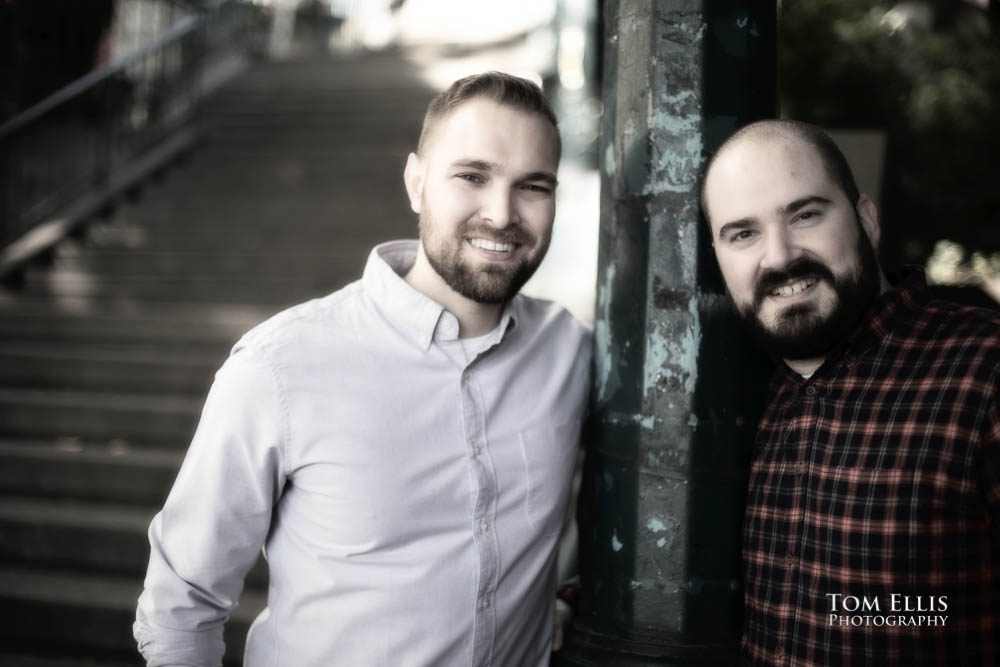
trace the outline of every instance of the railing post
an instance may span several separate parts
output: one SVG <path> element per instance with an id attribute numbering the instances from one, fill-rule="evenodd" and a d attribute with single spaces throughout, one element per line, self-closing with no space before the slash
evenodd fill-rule
<path id="1" fill-rule="evenodd" d="M 699 175 L 705 155 L 739 124 L 775 113 L 776 4 L 700 0 L 608 0 L 606 10 L 604 113 L 601 150 L 602 192 L 597 315 L 595 329 L 595 406 L 580 506 L 582 599 L 577 619 L 557 663 L 564 665 L 736 665 L 742 612 L 739 547 L 749 449 L 766 374 L 766 364 L 748 344 L 727 305 L 699 205 Z"/>

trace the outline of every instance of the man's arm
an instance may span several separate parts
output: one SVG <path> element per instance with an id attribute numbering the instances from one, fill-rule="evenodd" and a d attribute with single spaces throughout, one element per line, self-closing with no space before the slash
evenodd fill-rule
<path id="1" fill-rule="evenodd" d="M 244 578 L 260 552 L 270 526 L 272 508 L 279 498 L 285 479 L 284 453 L 287 421 L 279 386 L 266 360 L 245 349 L 234 354 L 219 371 L 204 408 L 196 434 L 165 505 L 153 520 L 149 530 L 151 556 L 133 630 L 140 650 L 149 666 L 182 665 L 213 667 L 220 664 L 224 650 L 222 630 L 242 591 Z"/>

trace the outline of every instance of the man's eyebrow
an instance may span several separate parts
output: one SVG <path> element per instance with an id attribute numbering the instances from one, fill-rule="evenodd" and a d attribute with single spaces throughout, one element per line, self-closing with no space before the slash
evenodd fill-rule
<path id="1" fill-rule="evenodd" d="M 737 231 L 749 228 L 755 226 L 755 220 L 750 218 L 744 218 L 723 224 L 720 228 L 718 234 L 719 239 L 723 238 L 725 234 L 733 231 Z"/>
<path id="2" fill-rule="evenodd" d="M 486 172 L 491 172 L 496 171 L 500 166 L 496 163 L 475 159 L 461 159 L 453 162 L 452 167 L 470 168 Z"/>
<path id="3" fill-rule="evenodd" d="M 821 196 L 815 195 L 809 195 L 795 200 L 783 206 L 778 208 L 778 214 L 783 215 L 794 213 L 811 204 L 832 204 L 831 200 Z"/>

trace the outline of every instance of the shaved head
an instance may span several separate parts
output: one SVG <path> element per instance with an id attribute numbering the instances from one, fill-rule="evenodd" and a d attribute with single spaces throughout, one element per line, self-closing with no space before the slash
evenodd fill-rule
<path id="1" fill-rule="evenodd" d="M 748 141 L 761 141 L 765 142 L 782 141 L 801 142 L 815 149 L 822 164 L 829 177 L 837 184 L 852 205 L 857 203 L 861 194 L 847 160 L 839 148 L 829 135 L 817 126 L 802 122 L 789 120 L 763 120 L 745 126 L 726 139 L 709 160 L 705 168 L 701 191 L 701 202 L 706 218 L 710 218 L 705 187 L 712 169 L 717 160 L 731 149 Z"/>

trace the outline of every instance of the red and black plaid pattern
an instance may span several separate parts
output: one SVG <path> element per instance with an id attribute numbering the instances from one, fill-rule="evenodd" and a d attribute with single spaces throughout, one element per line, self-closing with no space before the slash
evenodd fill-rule
<path id="1" fill-rule="evenodd" d="M 743 535 L 746 617 L 742 656 L 749 665 L 902 665 L 1000 665 L 1000 351 L 1000 317 L 990 312 L 926 299 L 921 271 L 911 271 L 896 288 L 882 297 L 862 327 L 807 380 L 782 365 L 775 376 L 755 444 Z M 946 620 L 909 624 L 935 615 Z"/>

